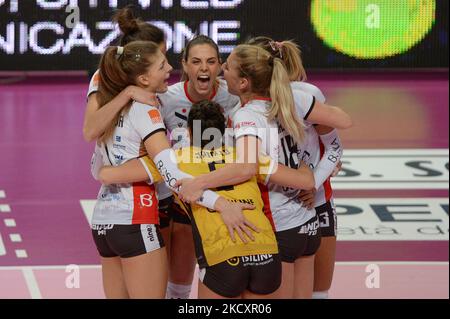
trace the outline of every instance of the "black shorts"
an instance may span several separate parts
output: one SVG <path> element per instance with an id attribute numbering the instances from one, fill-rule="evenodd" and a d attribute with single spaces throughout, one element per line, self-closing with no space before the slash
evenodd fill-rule
<path id="1" fill-rule="evenodd" d="M 288 230 L 277 232 L 275 233 L 278 243 L 281 260 L 288 263 L 294 263 L 299 258 L 303 256 L 310 256 L 315 254 L 320 245 L 321 237 L 318 218 L 315 216 L 303 225 Z"/>
<path id="2" fill-rule="evenodd" d="M 315 208 L 317 216 L 318 216 L 320 225 L 321 235 L 323 237 L 336 237 L 337 233 L 337 218 L 335 206 L 332 199 L 323 205 L 319 206 Z"/>
<path id="3" fill-rule="evenodd" d="M 121 225 L 99 225 L 94 224 L 92 227 L 92 234 L 98 251 L 101 257 L 107 258 L 116 257 L 127 258 L 139 256 L 164 247 L 164 243 L 158 226 L 153 224 Z"/>
<path id="4" fill-rule="evenodd" d="M 189 217 L 175 201 L 173 196 L 159 201 L 159 208 L 158 206 L 159 211 L 160 227 L 162 229 L 169 227 L 171 219 L 176 223 L 191 225 L 191 222 Z"/>
<path id="5" fill-rule="evenodd" d="M 233 298 L 240 296 L 246 290 L 258 295 L 266 295 L 274 292 L 281 286 L 281 261 L 279 255 L 270 255 L 256 255 L 252 256 L 236 257 L 223 262 L 216 265 L 200 269 L 199 277 L 203 284 L 212 291 L 224 297 Z"/>

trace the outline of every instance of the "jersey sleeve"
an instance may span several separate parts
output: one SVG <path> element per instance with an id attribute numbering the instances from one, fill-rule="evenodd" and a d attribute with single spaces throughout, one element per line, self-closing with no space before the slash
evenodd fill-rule
<path id="1" fill-rule="evenodd" d="M 87 96 L 88 97 L 92 94 L 97 92 L 99 87 L 99 81 L 100 77 L 99 70 L 97 70 L 92 77 L 90 81 L 89 87 L 88 91 Z"/>
<path id="2" fill-rule="evenodd" d="M 316 100 L 314 96 L 308 93 L 306 93 L 296 89 L 294 89 L 293 92 L 295 106 L 298 114 L 300 118 L 304 119 L 302 120 L 307 120 L 314 107 Z"/>
<path id="3" fill-rule="evenodd" d="M 162 119 L 160 112 L 156 107 L 136 102 L 134 102 L 130 110 L 130 119 L 141 138 L 144 142 L 149 138 L 156 133 L 161 132 L 165 132 L 166 130 L 165 126 Z"/>
<path id="4" fill-rule="evenodd" d="M 152 159 L 148 156 L 143 156 L 139 158 L 139 160 L 145 169 L 149 177 L 150 181 L 155 184 L 161 182 L 162 182 L 162 178 Z"/>
<path id="5" fill-rule="evenodd" d="M 262 129 L 263 129 L 267 126 L 262 122 L 259 115 L 253 112 L 250 112 L 246 110 L 241 108 L 234 115 L 232 122 L 233 122 L 233 127 L 236 140 L 241 137 L 248 136 L 254 136 L 263 139 L 262 133 Z"/>

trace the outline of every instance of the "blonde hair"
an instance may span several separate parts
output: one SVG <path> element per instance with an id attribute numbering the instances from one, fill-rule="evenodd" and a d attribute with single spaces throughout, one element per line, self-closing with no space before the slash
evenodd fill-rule
<path id="1" fill-rule="evenodd" d="M 307 81 L 307 75 L 303 63 L 301 56 L 301 51 L 298 45 L 292 40 L 277 42 L 272 39 L 268 37 L 261 36 L 250 39 L 247 43 L 250 45 L 256 45 L 261 47 L 271 53 L 273 57 L 280 58 L 284 62 L 290 81 Z"/>
<path id="2" fill-rule="evenodd" d="M 123 47 L 111 47 L 107 48 L 100 61 L 99 70 L 99 91 L 97 95 L 98 102 L 101 108 L 108 103 L 123 90 L 130 85 L 136 85 L 138 76 L 144 74 L 154 62 L 154 58 L 160 53 L 159 47 L 156 43 L 147 41 L 134 41 Z M 120 118 L 121 114 L 120 112 L 109 125 L 100 139 L 102 142 L 111 137 Z M 124 112 L 128 112 L 131 104 L 124 108 Z"/>
<path id="3" fill-rule="evenodd" d="M 305 134 L 302 120 L 298 117 L 289 78 L 286 70 L 284 64 L 281 59 L 274 57 L 267 51 L 259 46 L 249 45 L 239 45 L 234 51 L 238 61 L 241 76 L 249 79 L 251 83 L 251 89 L 252 93 L 258 94 L 271 97 L 272 101 L 271 106 L 267 114 L 268 120 L 277 120 L 280 124 L 296 142 L 303 142 Z"/>

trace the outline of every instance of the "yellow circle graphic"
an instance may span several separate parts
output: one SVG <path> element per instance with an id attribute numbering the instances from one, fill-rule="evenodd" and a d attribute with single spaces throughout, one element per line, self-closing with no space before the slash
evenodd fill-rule
<path id="1" fill-rule="evenodd" d="M 360 59 L 379 59 L 404 53 L 423 40 L 430 31 L 435 23 L 436 17 L 436 0 L 430 0 L 313 0 L 311 6 L 311 20 L 316 33 L 324 42 L 329 47 L 341 53 Z"/>
<path id="2" fill-rule="evenodd" d="M 238 257 L 233 257 L 235 258 L 231 258 L 227 260 L 228 264 L 232 266 L 237 266 L 239 264 L 240 260 Z"/>

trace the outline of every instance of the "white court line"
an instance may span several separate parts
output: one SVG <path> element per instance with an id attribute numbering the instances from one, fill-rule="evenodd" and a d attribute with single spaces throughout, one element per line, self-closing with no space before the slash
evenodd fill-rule
<path id="1" fill-rule="evenodd" d="M 27 254 L 26 250 L 20 249 L 19 250 L 15 250 L 16 256 L 16 257 L 21 259 L 24 258 L 28 258 L 28 254 Z"/>
<path id="2" fill-rule="evenodd" d="M 4 219 L 5 226 L 8 227 L 16 227 L 16 223 L 14 219 Z"/>
<path id="3" fill-rule="evenodd" d="M 5 267 L 0 266 L 0 270 L 21 270 L 25 269 L 38 270 L 60 270 L 64 269 L 65 270 L 68 265 L 43 265 L 39 266 L 3 266 Z M 79 265 L 80 269 L 94 269 L 101 268 L 101 265 Z"/>
<path id="4" fill-rule="evenodd" d="M 342 266 L 357 265 L 366 265 L 370 264 L 387 265 L 407 265 L 422 266 L 420 265 L 442 266 L 449 265 L 449 262 L 445 261 L 444 262 L 440 261 L 436 262 L 432 261 L 407 262 L 399 261 L 356 261 L 354 262 L 336 262 L 336 265 Z M 65 270 L 67 266 L 61 265 L 49 265 L 47 266 L 0 266 L 0 270 L 35 270 Z M 80 265 L 79 268 L 82 269 L 101 269 L 101 265 Z M 198 268 L 198 264 L 196 267 Z"/>
<path id="5" fill-rule="evenodd" d="M 2 237 L 0 232 L 0 257 L 6 255 L 6 249 L 3 242 Z"/>
<path id="6" fill-rule="evenodd" d="M 8 213 L 11 212 L 11 209 L 9 205 L 5 204 L 1 205 L 0 206 L 0 212 L 4 213 Z"/>
<path id="7" fill-rule="evenodd" d="M 38 285 L 32 269 L 25 266 L 22 270 L 24 276 L 32 299 L 42 299 L 42 296 Z"/>
<path id="8" fill-rule="evenodd" d="M 22 239 L 20 234 L 11 234 L 9 235 L 11 242 L 22 242 Z"/>
<path id="9" fill-rule="evenodd" d="M 4 190 L 0 190 L 0 200 L 2 198 L 6 198 L 6 194 Z"/>

